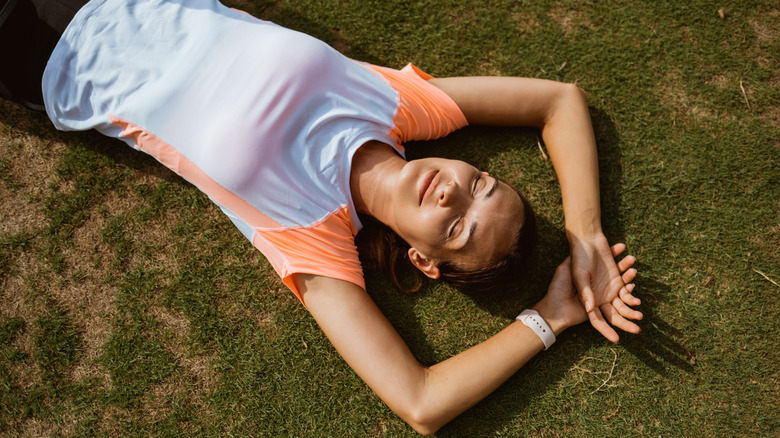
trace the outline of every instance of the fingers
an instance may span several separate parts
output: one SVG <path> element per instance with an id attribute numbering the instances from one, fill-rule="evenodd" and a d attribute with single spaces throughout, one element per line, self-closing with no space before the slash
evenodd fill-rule
<path id="1" fill-rule="evenodd" d="M 635 257 L 631 255 L 628 255 L 625 257 L 617 263 L 618 270 L 622 273 L 627 271 L 627 270 L 633 266 L 636 261 Z"/>
<path id="2" fill-rule="evenodd" d="M 612 253 L 613 257 L 617 257 L 620 254 L 626 249 L 626 245 L 623 243 L 617 243 L 610 248 Z"/>
<path id="3" fill-rule="evenodd" d="M 643 319 L 643 314 L 640 312 L 630 307 L 624 302 L 619 298 L 615 298 L 611 304 L 617 311 L 620 315 L 626 318 L 637 320 Z"/>
<path id="4" fill-rule="evenodd" d="M 621 277 L 623 281 L 624 284 L 628 284 L 632 282 L 636 277 L 637 273 L 637 270 L 633 268 L 627 270 L 623 273 Z"/>
<path id="5" fill-rule="evenodd" d="M 617 263 L 618 270 L 622 273 L 621 277 L 625 285 L 619 292 L 619 297 L 622 302 L 631 306 L 636 306 L 641 304 L 641 300 L 635 297 L 631 294 L 635 285 L 631 283 L 636 278 L 637 272 L 636 268 L 632 268 L 636 261 L 635 256 L 629 255 Z M 615 254 L 615 248 L 621 245 L 625 250 L 625 245 L 621 244 L 613 245 L 613 254 Z"/>
<path id="6" fill-rule="evenodd" d="M 617 333 L 604 318 L 600 310 L 598 308 L 591 312 L 588 313 L 588 317 L 590 321 L 592 326 L 610 341 L 616 344 L 619 340 L 619 337 Z"/>
<path id="7" fill-rule="evenodd" d="M 619 338 L 615 328 L 631 333 L 639 333 L 641 327 L 629 320 L 639 320 L 643 318 L 643 314 L 629 306 L 639 305 L 641 301 L 632 295 L 635 286 L 633 282 L 637 275 L 637 270 L 633 267 L 636 262 L 636 257 L 627 254 L 624 258 L 616 263 L 621 279 L 612 278 L 612 285 L 622 282 L 617 295 L 612 301 L 596 307 L 592 305 L 595 300 L 594 293 L 591 288 L 589 272 L 578 271 L 575 267 L 574 280 L 592 326 L 612 342 L 618 342 Z M 627 246 L 621 242 L 610 247 L 611 255 L 616 258 L 625 252 Z"/>
<path id="8" fill-rule="evenodd" d="M 590 286 L 586 286 L 582 288 L 577 289 L 581 291 L 579 295 L 584 307 L 586 311 L 590 313 L 594 310 L 594 295 Z"/>
<path id="9" fill-rule="evenodd" d="M 637 306 L 641 304 L 641 299 L 637 298 L 632 295 L 635 285 L 632 283 L 627 283 L 619 292 L 619 296 L 622 301 L 627 304 L 631 306 Z"/>
<path id="10" fill-rule="evenodd" d="M 602 311 L 607 320 L 609 320 L 610 324 L 627 332 L 636 334 L 640 332 L 639 326 L 632 322 L 625 319 L 615 308 L 612 304 L 606 304 L 601 306 Z"/>
<path id="11" fill-rule="evenodd" d="M 636 258 L 632 255 L 626 255 L 623 259 L 616 263 L 617 266 L 620 272 L 625 274 L 629 271 L 636 262 Z M 617 244 L 612 246 L 611 249 L 613 257 L 616 257 L 622 253 L 626 249 L 626 245 L 622 243 Z M 627 280 L 626 283 L 630 282 L 632 280 Z M 634 274 L 636 271 L 634 268 Z"/>

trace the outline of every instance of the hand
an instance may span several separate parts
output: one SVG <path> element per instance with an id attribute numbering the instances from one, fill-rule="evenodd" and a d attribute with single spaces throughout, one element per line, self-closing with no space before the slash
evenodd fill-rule
<path id="1" fill-rule="evenodd" d="M 567 257 L 557 268 L 544 298 L 534 307 L 551 327 L 556 335 L 560 333 L 567 328 L 581 323 L 588 320 L 589 316 L 581 303 L 574 285 L 571 270 L 571 257 Z M 636 272 L 632 267 L 634 258 L 627 258 L 626 262 L 621 262 L 618 267 L 627 283 L 626 287 L 630 292 L 635 287 L 631 282 L 635 276 Z M 624 324 L 623 321 L 629 324 L 634 324 L 616 317 L 614 312 L 608 312 L 608 317 L 613 324 L 628 331 L 638 332 L 638 325 L 635 331 Z M 608 306 L 621 308 L 625 306 L 620 297 L 616 297 L 613 303 L 609 303 L 602 306 L 604 308 Z M 623 250 L 626 245 L 615 245 L 614 250 Z M 641 319 L 641 313 L 637 312 L 631 316 L 639 316 L 633 319 Z M 607 329 L 612 330 L 605 321 Z"/>
<path id="2" fill-rule="evenodd" d="M 578 298 L 571 274 L 571 258 L 567 257 L 557 268 L 549 286 L 547 293 L 544 297 L 534 308 L 545 320 L 557 336 L 564 330 L 569 327 L 579 324 L 587 320 L 588 318 L 584 308 Z"/>
<path id="3" fill-rule="evenodd" d="M 625 244 L 618 244 L 610 248 L 605 237 L 601 233 L 588 239 L 573 239 L 572 248 L 572 269 L 575 284 L 592 325 L 608 339 L 616 343 L 620 338 L 610 324 L 632 333 L 639 333 L 639 327 L 625 318 L 641 320 L 642 313 L 627 307 L 639 305 L 641 301 L 632 295 L 633 285 L 628 285 L 636 277 L 636 270 L 631 268 L 635 262 L 635 258 L 629 255 L 616 264 L 614 259 L 626 249 Z"/>

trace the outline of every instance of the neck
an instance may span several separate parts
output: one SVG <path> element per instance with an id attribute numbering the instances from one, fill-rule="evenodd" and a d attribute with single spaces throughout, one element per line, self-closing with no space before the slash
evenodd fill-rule
<path id="1" fill-rule="evenodd" d="M 359 148 L 353 157 L 350 178 L 350 185 L 353 201 L 359 213 L 367 214 L 392 227 L 392 214 L 389 210 L 398 174 L 406 163 L 390 146 L 372 140 Z"/>

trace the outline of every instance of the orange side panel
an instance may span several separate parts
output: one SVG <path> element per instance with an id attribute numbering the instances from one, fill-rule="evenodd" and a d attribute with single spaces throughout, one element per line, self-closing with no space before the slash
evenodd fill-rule
<path id="1" fill-rule="evenodd" d="M 156 159 L 174 172 L 188 180 L 221 204 L 243 219 L 254 228 L 263 227 L 273 228 L 282 226 L 255 208 L 238 196 L 221 186 L 176 149 L 153 134 L 135 124 L 115 116 L 109 116 L 112 123 L 122 128 L 122 136 L 134 139 L 136 145 L 142 150 Z"/>
<path id="2" fill-rule="evenodd" d="M 156 136 L 137 125 L 115 116 L 111 116 L 111 122 L 123 129 L 121 135 L 133 139 L 138 147 L 178 174 L 197 186 L 201 190 L 248 223 L 255 231 L 252 244 L 263 253 L 286 284 L 303 303 L 302 296 L 293 283 L 292 275 L 296 273 L 307 273 L 326 276 L 351 282 L 365 289 L 365 285 L 354 239 L 356 233 L 347 206 L 342 207 L 319 222 L 309 227 L 285 227 L 252 206 L 240 197 L 221 186 L 176 149 Z"/>

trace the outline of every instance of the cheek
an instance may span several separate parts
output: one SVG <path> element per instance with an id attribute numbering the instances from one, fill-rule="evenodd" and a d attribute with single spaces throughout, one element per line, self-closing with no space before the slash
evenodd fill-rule
<path id="1" fill-rule="evenodd" d="M 414 222 L 413 226 L 429 235 L 431 234 L 440 235 L 446 227 L 444 224 L 446 221 L 443 214 L 437 214 L 433 212 L 424 212 L 416 216 Z"/>
<path id="2" fill-rule="evenodd" d="M 417 212 L 411 214 L 399 215 L 399 233 L 404 240 L 411 246 L 428 253 L 433 248 L 437 248 L 441 246 L 441 237 L 444 233 L 441 219 L 432 214 L 428 214 Z"/>

